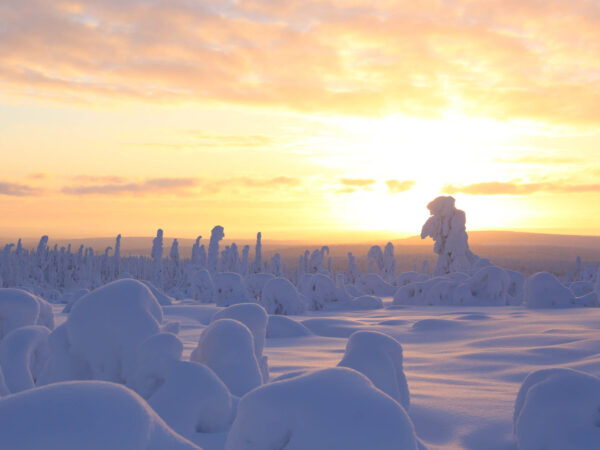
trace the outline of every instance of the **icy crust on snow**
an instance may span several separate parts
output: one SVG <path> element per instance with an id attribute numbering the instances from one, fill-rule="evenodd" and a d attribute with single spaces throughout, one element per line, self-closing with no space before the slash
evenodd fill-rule
<path id="1" fill-rule="evenodd" d="M 527 308 L 561 308 L 581 306 L 598 306 L 598 294 L 591 292 L 578 297 L 573 291 L 564 285 L 553 275 L 547 272 L 540 272 L 528 278 L 525 285 L 524 303 Z"/>
<path id="2" fill-rule="evenodd" d="M 518 305 L 523 301 L 523 286 L 526 279 L 519 273 L 505 270 L 493 265 L 489 265 L 478 270 L 472 276 L 459 272 L 436 277 L 425 281 L 408 283 L 399 288 L 394 296 L 393 305 L 420 305 L 495 306 Z"/>
<path id="3" fill-rule="evenodd" d="M 29 325 L 42 325 L 50 329 L 54 329 L 54 315 L 51 306 L 44 300 L 24 290 L 12 288 L 0 288 L 0 340 L 14 329 Z"/>
<path id="4" fill-rule="evenodd" d="M 163 316 L 162 309 L 154 296 L 147 286 L 140 282 L 132 279 L 125 279 L 112 282 L 91 292 L 76 302 L 65 323 L 57 328 L 49 337 L 50 355 L 48 362 L 40 377 L 41 385 L 59 381 L 81 379 L 93 379 L 126 383 L 132 377 L 137 356 L 137 348 L 146 338 L 159 332 Z"/>
<path id="5" fill-rule="evenodd" d="M 557 368 L 540 370 L 532 373 L 525 379 L 518 394 L 515 406 L 514 421 L 515 434 L 520 450 L 592 450 L 600 448 L 600 377 L 569 369 Z"/>
<path id="6" fill-rule="evenodd" d="M 46 327 L 33 325 L 16 329 L 10 332 L 0 343 L 0 365 L 4 374 L 5 385 L 11 393 L 15 393 L 35 387 L 36 382 L 49 356 L 48 339 L 50 332 Z"/>
<path id="7" fill-rule="evenodd" d="M 213 370 L 225 384 L 233 395 L 242 396 L 263 383 L 263 377 L 259 362 L 256 357 L 254 339 L 252 333 L 248 327 L 239 321 L 231 319 L 220 319 L 213 322 L 201 332 L 198 344 L 191 354 L 190 360 L 196 362 L 204 364 Z"/>
<path id="8" fill-rule="evenodd" d="M 117 384 L 98 381 L 79 381 L 58 383 L 26 391 L 0 399 L 0 448 L 7 449 L 36 450 L 42 448 L 46 450 L 88 449 L 139 450 L 169 450 L 200 449 L 198 447 L 172 431 L 144 400 L 132 390 Z"/>
<path id="9" fill-rule="evenodd" d="M 403 369 L 403 354 L 401 344 L 390 336 L 380 332 L 362 330 L 354 333 L 348 339 L 344 356 L 337 366 L 352 368 L 368 377 L 375 386 L 397 401 L 408 411 L 410 404 L 410 399 L 407 381 Z"/>
<path id="10" fill-rule="evenodd" d="M 225 446 L 225 450 L 255 450 L 271 448 L 297 450 L 324 448 L 331 450 L 364 449 L 376 446 L 378 450 L 395 449 L 418 449 L 413 425 L 404 409 L 395 401 L 374 386 L 368 378 L 354 370 L 340 367 L 321 370 L 289 379 L 270 383 L 252 391 L 241 399 L 236 418 L 229 432 Z"/>

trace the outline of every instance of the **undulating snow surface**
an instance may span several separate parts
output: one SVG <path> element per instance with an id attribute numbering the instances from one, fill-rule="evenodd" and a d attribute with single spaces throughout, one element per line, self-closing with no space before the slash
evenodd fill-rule
<path id="1" fill-rule="evenodd" d="M 161 229 L 154 238 L 150 257 L 121 257 L 119 235 L 112 254 L 95 255 L 92 249 L 50 249 L 45 235 L 35 250 L 7 246 L 0 255 L 0 397 L 0 448 L 80 449 L 85 448 L 228 449 L 344 450 L 363 449 L 540 449 L 575 450 L 600 448 L 600 267 L 577 260 L 574 269 L 561 278 L 544 272 L 529 277 L 497 266 L 471 252 L 465 227 L 466 217 L 451 197 L 439 197 L 428 205 L 431 214 L 421 233 L 434 239 L 438 260 L 432 274 L 424 263 L 420 272 L 397 273 L 393 245 L 372 246 L 367 254 L 368 270 L 363 274 L 350 252 L 346 272 L 334 272 L 328 246 L 300 254 L 297 267 L 287 268 L 279 255 L 263 256 L 262 235 L 258 232 L 253 258 L 247 245 L 240 250 L 235 243 L 220 249 L 224 227 L 213 227 L 207 251 L 197 238 L 190 259 L 180 259 L 177 239 L 165 253 Z"/>

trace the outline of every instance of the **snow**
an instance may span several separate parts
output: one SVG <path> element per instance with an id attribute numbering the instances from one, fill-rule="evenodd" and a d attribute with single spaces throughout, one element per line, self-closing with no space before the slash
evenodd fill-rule
<path id="1" fill-rule="evenodd" d="M 0 399 L 0 448 L 10 449 L 35 450 L 42 448 L 49 450 L 87 449 L 158 450 L 170 449 L 174 450 L 195 449 L 199 448 L 171 430 L 148 405 L 142 398 L 126 387 L 112 383 L 96 381 L 81 381 L 58 383 L 26 391 Z"/>
<path id="2" fill-rule="evenodd" d="M 560 368 L 537 371 L 528 376 L 520 389 L 515 406 L 514 423 L 516 439 L 521 450 L 545 449 L 550 450 L 591 450 L 600 448 L 600 378 L 592 375 L 573 370 Z"/>
<path id="3" fill-rule="evenodd" d="M 301 296 L 291 282 L 284 278 L 273 278 L 266 283 L 263 288 L 260 303 L 266 309 L 269 314 L 274 314 L 291 315 L 302 314 L 308 308 L 303 296 Z"/>
<path id="4" fill-rule="evenodd" d="M 293 450 L 325 448 L 333 450 L 373 448 L 374 442 L 378 450 L 393 449 L 417 449 L 416 435 L 410 419 L 402 407 L 388 396 L 375 388 L 368 378 L 356 371 L 346 368 L 329 368 L 289 379 L 271 383 L 254 390 L 241 399 L 236 418 L 227 437 L 225 450 L 250 450 L 283 448 Z"/>
<path id="5" fill-rule="evenodd" d="M 338 366 L 352 368 L 367 376 L 375 386 L 393 398 L 407 410 L 410 405 L 410 400 L 407 382 L 403 369 L 403 356 L 401 344 L 390 336 L 380 332 L 363 330 L 353 333 L 348 340 L 345 353 Z"/>
<path id="6" fill-rule="evenodd" d="M 28 325 L 43 325 L 50 329 L 54 328 L 54 315 L 51 306 L 44 300 L 24 290 L 12 288 L 0 288 L 0 340 L 13 330 Z"/>
<path id="7" fill-rule="evenodd" d="M 11 393 L 15 393 L 35 387 L 35 383 L 49 356 L 48 339 L 50 332 L 47 327 L 32 325 L 16 329 L 10 332 L 0 343 L 0 365 L 4 374 L 5 383 L 8 389 Z"/>
<path id="8" fill-rule="evenodd" d="M 263 377 L 259 362 L 256 357 L 253 335 L 246 325 L 236 320 L 230 319 L 220 319 L 213 322 L 202 331 L 197 346 L 191 354 L 190 360 L 196 362 L 204 364 L 213 370 L 227 386 L 231 393 L 237 396 L 242 396 L 263 383 Z"/>
<path id="9" fill-rule="evenodd" d="M 311 331 L 302 324 L 290 318 L 284 316 L 270 315 L 268 319 L 266 338 L 289 338 L 305 336 L 312 334 Z"/>
<path id="10" fill-rule="evenodd" d="M 126 382 L 132 376 L 137 356 L 137 347 L 148 337 L 160 331 L 160 325 L 163 320 L 163 312 L 155 297 L 146 285 L 133 279 L 122 279 L 110 283 L 91 292 L 76 302 L 65 323 L 58 327 L 49 337 L 50 355 L 48 363 L 40 376 L 42 384 L 65 380 L 86 379 Z"/>
<path id="11" fill-rule="evenodd" d="M 214 287 L 214 297 L 213 301 L 219 306 L 229 306 L 233 304 L 253 301 L 253 298 L 247 289 L 242 278 L 238 273 L 230 272 L 222 272 L 213 275 Z"/>
<path id="12" fill-rule="evenodd" d="M 526 282 L 524 297 L 525 305 L 529 308 L 562 308 L 578 306 L 598 306 L 598 297 L 595 292 L 591 292 L 585 295 L 578 297 L 567 287 L 560 282 L 555 276 L 547 272 L 540 272 L 529 277 Z"/>

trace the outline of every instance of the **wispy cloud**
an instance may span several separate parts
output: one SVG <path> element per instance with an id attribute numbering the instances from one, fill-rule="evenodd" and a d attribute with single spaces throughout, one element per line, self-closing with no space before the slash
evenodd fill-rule
<path id="1" fill-rule="evenodd" d="M 537 3 L 518 0 L 419 2 L 299 0 L 222 2 L 217 0 L 153 2 L 132 1 L 122 2 L 77 1 L 77 8 L 65 7 L 65 2 L 10 2 L 1 4 L 0 77 L 5 93 L 18 96 L 28 95 L 66 102 L 80 101 L 137 100 L 165 103 L 186 101 L 266 106 L 292 110 L 377 116 L 391 111 L 433 117 L 454 106 L 470 114 L 502 119 L 522 118 L 561 124 L 600 124 L 600 83 L 598 79 L 598 55 L 600 51 L 600 13 L 590 0 L 548 0 L 541 9 Z M 229 146 L 268 145 L 268 141 L 259 136 L 252 138 L 230 137 Z M 208 146 L 215 137 L 204 136 L 200 139 Z"/>
<path id="2" fill-rule="evenodd" d="M 343 194 L 349 193 L 353 193 L 359 190 L 370 190 L 375 183 L 376 183 L 376 179 L 351 178 L 341 178 L 339 181 L 342 187 L 341 187 L 335 192 Z"/>
<path id="3" fill-rule="evenodd" d="M 528 195 L 541 192 L 560 193 L 581 193 L 600 192 L 600 184 L 576 184 L 563 181 L 555 181 L 524 183 L 512 181 L 508 182 L 495 182 L 486 182 L 464 185 L 456 185 L 448 184 L 443 187 L 443 192 L 450 194 L 461 193 L 473 195 Z"/>
<path id="4" fill-rule="evenodd" d="M 388 192 L 393 193 L 401 193 L 410 190 L 417 182 L 413 180 L 403 180 L 405 181 L 398 180 L 391 180 L 386 180 L 386 184 L 388 188 Z"/>
<path id="5" fill-rule="evenodd" d="M 581 158 L 572 156 L 544 155 L 535 155 L 527 155 L 512 157 L 498 158 L 494 161 L 502 163 L 518 164 L 537 165 L 546 165 L 550 166 L 557 165 L 567 165 L 581 163 Z"/>
<path id="6" fill-rule="evenodd" d="M 143 194 L 165 194 L 180 193 L 196 186 L 198 182 L 195 178 L 154 178 L 139 182 L 92 184 L 66 186 L 61 189 L 62 193 L 70 195 L 102 195 Z"/>
<path id="7" fill-rule="evenodd" d="M 0 182 L 0 195 L 9 196 L 18 196 L 16 197 L 25 196 L 31 196 L 39 194 L 42 191 L 38 188 L 33 186 L 16 183 L 6 182 Z"/>

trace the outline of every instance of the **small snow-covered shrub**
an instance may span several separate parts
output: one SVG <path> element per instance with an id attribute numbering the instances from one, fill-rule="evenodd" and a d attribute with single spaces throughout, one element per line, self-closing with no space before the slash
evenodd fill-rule
<path id="1" fill-rule="evenodd" d="M 233 304 L 254 301 L 252 296 L 248 291 L 241 276 L 237 273 L 232 272 L 214 273 L 213 275 L 214 287 L 214 297 L 216 305 L 225 307 Z"/>
<path id="2" fill-rule="evenodd" d="M 40 325 L 45 326 L 50 329 L 54 329 L 54 317 L 52 307 L 44 300 L 24 290 L 11 288 L 0 288 L 0 340 L 11 331 L 17 328 L 29 325 Z"/>
<path id="3" fill-rule="evenodd" d="M 579 306 L 598 306 L 598 296 L 593 292 L 577 298 L 572 291 L 564 285 L 553 275 L 547 272 L 540 272 L 528 278 L 525 285 L 524 300 L 526 307 L 531 308 L 561 308 Z"/>
<path id="4" fill-rule="evenodd" d="M 245 284 L 248 290 L 251 295 L 255 300 L 259 300 L 261 298 L 264 287 L 269 281 L 275 278 L 274 274 L 268 273 L 255 273 L 250 275 L 245 278 Z"/>
<path id="5" fill-rule="evenodd" d="M 304 274 L 301 278 L 298 287 L 299 292 L 307 298 L 309 310 L 321 310 L 327 307 L 329 304 L 337 302 L 341 300 L 337 289 L 334 282 L 328 277 L 322 274 L 319 273 L 315 274 Z"/>
<path id="6" fill-rule="evenodd" d="M 211 319 L 211 322 L 221 319 L 231 319 L 236 320 L 246 325 L 253 334 L 255 354 L 261 368 L 262 377 L 265 382 L 268 380 L 268 368 L 267 357 L 262 355 L 266 336 L 266 331 L 268 319 L 267 311 L 261 305 L 254 303 L 239 303 L 223 309 L 215 313 Z"/>
<path id="7" fill-rule="evenodd" d="M 263 380 L 260 366 L 255 354 L 254 341 L 252 333 L 243 323 L 232 319 L 220 319 L 213 322 L 202 331 L 198 344 L 190 356 L 190 360 L 204 364 L 211 368 L 227 386 L 231 393 L 237 396 L 242 396 L 249 391 L 262 384 Z"/>
<path id="8" fill-rule="evenodd" d="M 295 315 L 304 313 L 307 306 L 303 298 L 298 292 L 291 282 L 284 278 L 273 278 L 266 283 L 263 289 L 260 302 L 265 308 L 269 314 Z"/>
<path id="9" fill-rule="evenodd" d="M 557 368 L 541 370 L 531 373 L 522 384 L 515 403 L 514 422 L 515 434 L 520 450 L 591 450 L 600 448 L 600 378 L 592 375 L 569 369 Z"/>
<path id="10" fill-rule="evenodd" d="M 393 296 L 398 288 L 388 283 L 376 273 L 367 273 L 358 278 L 355 284 L 356 288 L 362 293 L 368 295 L 373 295 L 382 297 Z"/>
<path id="11" fill-rule="evenodd" d="M 237 415 L 228 435 L 225 450 L 278 449 L 319 449 L 338 450 L 376 448 L 380 450 L 395 449 L 412 450 L 418 448 L 413 425 L 405 410 L 395 401 L 375 387 L 367 377 L 352 369 L 338 367 L 318 371 L 261 386 L 244 396 L 239 403 Z"/>
<path id="12" fill-rule="evenodd" d="M 81 381 L 60 383 L 29 390 L 0 399 L 0 448 L 7 449 L 34 450 L 42 449 L 70 449 L 103 450 L 110 449 L 133 450 L 195 449 L 199 448 L 170 429 L 139 395 L 124 386 L 112 383 L 97 381 Z"/>
<path id="13" fill-rule="evenodd" d="M 0 343 L 0 365 L 4 373 L 5 382 L 8 389 L 11 393 L 15 393 L 35 387 L 36 381 L 49 356 L 48 339 L 50 332 L 47 327 L 33 325 L 15 329 L 8 334 Z"/>
<path id="14" fill-rule="evenodd" d="M 145 284 L 132 279 L 122 279 L 107 284 L 91 292 L 76 302 L 65 323 L 56 329 L 49 337 L 50 355 L 48 362 L 40 377 L 42 384 L 71 379 L 94 379 L 126 383 L 132 375 L 137 357 L 136 353 L 139 345 L 147 338 L 159 332 L 163 316 L 162 309 L 153 294 Z"/>
<path id="15" fill-rule="evenodd" d="M 400 343 L 390 336 L 381 332 L 361 330 L 353 333 L 348 339 L 344 356 L 337 366 L 352 368 L 367 376 L 373 383 L 377 387 L 392 397 L 408 410 L 410 403 L 409 391 L 405 375 L 403 371 L 403 352 Z"/>

